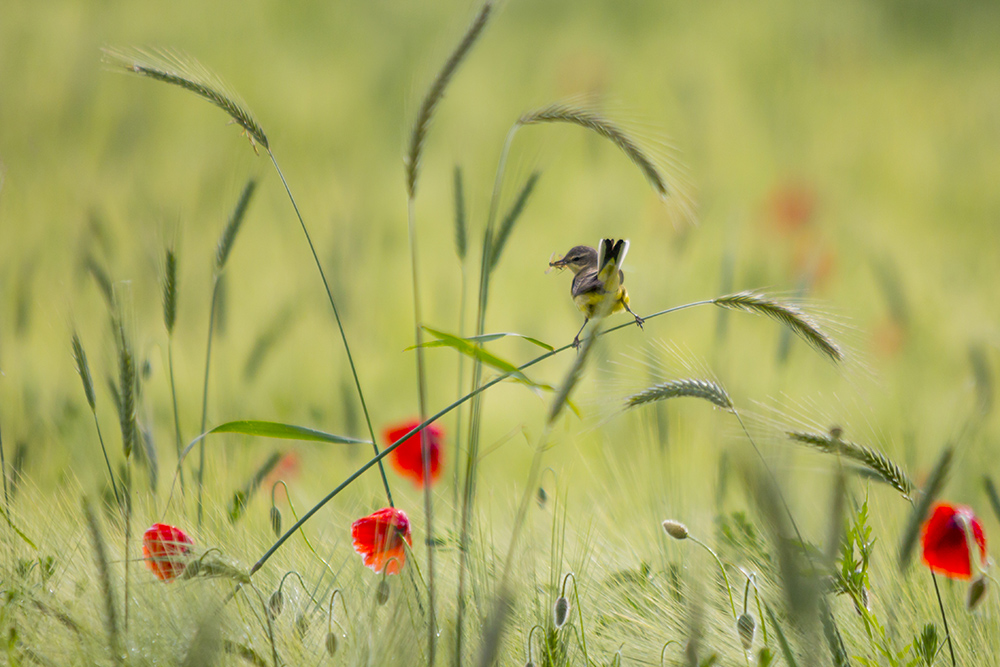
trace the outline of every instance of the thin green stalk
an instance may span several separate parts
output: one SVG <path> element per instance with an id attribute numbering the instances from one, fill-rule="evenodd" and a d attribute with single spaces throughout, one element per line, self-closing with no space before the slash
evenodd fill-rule
<path id="1" fill-rule="evenodd" d="M 379 468 L 389 507 L 394 507 L 393 501 L 384 467 L 379 456 L 379 449 L 370 417 L 356 368 L 343 325 L 330 288 L 314 245 L 309 234 L 303 218 L 296 203 L 285 178 L 270 148 L 266 148 L 269 157 L 282 183 L 293 208 L 313 257 L 321 278 L 339 330 L 364 415 Z"/>
<path id="2" fill-rule="evenodd" d="M 108 471 L 116 501 L 119 508 L 123 507 L 121 498 L 119 494 L 105 446 L 97 417 L 96 412 L 93 412 L 95 426 Z"/>
<path id="3" fill-rule="evenodd" d="M 219 274 L 215 273 L 213 280 L 213 284 L 206 351 L 206 358 L 204 374 L 202 411 L 200 432 L 205 433 L 207 420 L 207 409 L 210 363 L 214 330 L 217 297 L 219 290 Z M 203 488 L 205 457 L 205 442 L 203 438 L 199 444 L 199 465 L 197 479 L 197 521 L 199 529 L 203 526 Z"/>
<path id="4" fill-rule="evenodd" d="M 957 665 L 951 637 L 951 636 L 945 611 L 939 589 L 935 573 L 931 570 L 931 574 L 936 596 L 943 622 L 951 660 L 953 667 Z"/>
<path id="5" fill-rule="evenodd" d="M 547 352 L 527 362 L 516 369 L 499 375 L 447 406 L 404 434 L 359 468 L 307 512 L 275 542 L 251 568 L 250 575 L 256 573 L 284 543 L 293 534 L 316 513 L 343 490 L 360 477 L 372 467 L 377 465 L 406 440 L 461 405 L 511 376 L 565 351 L 573 349 L 572 344 L 568 344 Z M 671 313 L 692 308 L 698 306 L 711 304 L 713 300 L 702 300 L 662 310 L 645 317 L 646 321 Z M 635 326 L 632 321 L 603 330 L 598 335 L 602 336 L 629 326 Z"/>
<path id="6" fill-rule="evenodd" d="M 420 434 L 423 475 L 423 492 L 426 528 L 428 599 L 428 665 L 434 665 L 436 650 L 435 588 L 434 565 L 433 508 L 430 473 L 430 450 L 429 433 L 421 430 Z M 426 418 L 426 374 L 423 344 L 423 324 L 420 295 L 414 195 L 408 196 L 408 230 L 411 260 L 411 277 L 413 296 L 419 415 L 421 422 Z"/>
<path id="7" fill-rule="evenodd" d="M 5 507 L 7 515 L 10 516 L 10 512 L 8 488 L 7 474 L 2 437 L 2 432 L 0 432 L 0 472 L 3 476 L 4 495 Z"/>
<path id="8" fill-rule="evenodd" d="M 734 621 L 738 618 L 736 611 L 730 583 L 728 575 L 722 562 L 717 553 L 706 544 L 694 536 L 689 534 L 688 539 L 700 546 L 710 553 L 716 562 L 724 578 L 728 594 Z"/>
<path id="9" fill-rule="evenodd" d="M 469 434 L 467 440 L 466 466 L 459 537 L 459 578 L 457 596 L 455 662 L 461 666 L 464 625 L 466 576 L 470 521 L 474 499 L 479 455 L 479 436 L 483 402 L 478 397 L 470 406 Z M 519 122 L 513 125 L 506 135 L 498 163 L 484 235 L 480 269 L 480 278 L 477 302 L 476 335 L 484 334 L 494 230 L 499 205 L 500 193 L 509 152 L 514 138 L 520 126 Z M 482 363 L 476 359 L 473 363 L 473 374 L 472 385 L 474 395 L 482 379 Z"/>
<path id="10" fill-rule="evenodd" d="M 179 419 L 179 415 L 175 385 L 173 364 L 172 341 L 172 334 L 168 339 L 168 369 L 173 411 L 177 454 L 179 461 L 183 446 Z M 182 497 L 184 497 L 185 487 L 183 468 L 181 466 L 178 472 Z"/>

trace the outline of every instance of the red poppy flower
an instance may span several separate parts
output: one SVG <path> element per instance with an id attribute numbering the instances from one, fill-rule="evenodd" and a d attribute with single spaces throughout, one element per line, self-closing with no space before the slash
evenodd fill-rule
<path id="1" fill-rule="evenodd" d="M 356 552 L 363 556 L 363 563 L 377 573 L 384 571 L 388 574 L 398 574 L 406 560 L 406 548 L 403 541 L 412 546 L 410 523 L 405 513 L 401 510 L 389 507 L 377 511 L 352 523 L 353 546 Z"/>
<path id="2" fill-rule="evenodd" d="M 400 474 L 411 479 L 421 488 L 424 484 L 424 467 L 421 444 L 421 432 L 417 432 L 408 438 L 390 454 L 390 458 L 394 468 Z M 425 428 L 423 437 L 429 450 L 429 459 L 430 477 L 432 485 L 441 475 L 441 442 L 443 438 L 443 432 L 437 425 L 432 424 Z M 384 434 L 388 444 L 394 442 L 419 425 L 421 421 L 413 420 L 386 429 Z"/>
<path id="3" fill-rule="evenodd" d="M 144 533 L 142 550 L 148 567 L 160 579 L 164 581 L 171 581 L 181 574 L 185 568 L 194 541 L 180 529 L 166 524 L 156 523 Z"/>
<path id="4" fill-rule="evenodd" d="M 922 540 L 924 562 L 934 571 L 955 578 L 968 579 L 972 572 L 972 567 L 966 530 L 970 531 L 973 538 L 978 545 L 980 564 L 986 556 L 986 543 L 981 524 L 970 507 L 940 503 L 935 506 L 931 516 L 924 524 Z"/>

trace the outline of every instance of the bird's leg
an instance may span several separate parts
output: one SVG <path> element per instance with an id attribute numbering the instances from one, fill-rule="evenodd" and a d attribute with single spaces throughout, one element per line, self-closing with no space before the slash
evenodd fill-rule
<path id="1" fill-rule="evenodd" d="M 636 314 L 630 309 L 628 305 L 623 303 L 626 310 L 628 312 L 634 317 L 636 323 L 640 329 L 643 329 L 644 319 Z"/>
<path id="2" fill-rule="evenodd" d="M 586 317 L 584 322 L 574 339 L 572 345 L 575 348 L 579 348 L 581 343 L 580 339 L 580 335 L 583 331 L 590 319 Z"/>

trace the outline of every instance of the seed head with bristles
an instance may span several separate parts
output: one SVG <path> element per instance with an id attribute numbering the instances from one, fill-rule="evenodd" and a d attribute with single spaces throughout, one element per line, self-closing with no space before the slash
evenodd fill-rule
<path id="1" fill-rule="evenodd" d="M 251 198 L 255 190 L 256 184 L 255 179 L 250 179 L 244 187 L 236 206 L 231 215 L 217 245 L 215 261 L 215 272 L 222 272 L 244 219 Z"/>
<path id="2" fill-rule="evenodd" d="M 480 36 L 487 23 L 493 7 L 492 0 L 487 0 L 467 30 L 462 39 L 438 73 L 422 103 L 411 133 L 409 148 L 406 159 L 407 192 L 411 198 L 415 195 L 421 152 L 434 112 L 444 95 L 446 88 L 456 71 Z"/>
<path id="3" fill-rule="evenodd" d="M 727 392 L 718 384 L 710 380 L 692 379 L 682 379 L 656 384 L 630 396 L 625 399 L 626 407 L 630 408 L 648 403 L 682 397 L 694 397 L 704 399 L 725 410 L 733 409 L 733 403 Z"/>
<path id="4" fill-rule="evenodd" d="M 662 197 L 666 197 L 668 190 L 665 178 L 651 157 L 640 147 L 636 141 L 619 126 L 592 109 L 575 105 L 557 103 L 546 107 L 525 113 L 519 119 L 519 125 L 527 125 L 557 122 L 573 124 L 593 131 L 611 141 L 637 166 L 654 189 Z"/>
<path id="5" fill-rule="evenodd" d="M 77 333 L 74 331 L 72 339 L 73 352 L 77 370 L 82 380 L 87 401 L 92 412 L 96 409 L 96 397 L 92 378 L 84 349 Z"/>
<path id="6" fill-rule="evenodd" d="M 270 148 L 263 130 L 249 111 L 245 103 L 222 82 L 219 77 L 192 57 L 165 51 L 119 48 L 104 48 L 104 62 L 122 68 L 128 72 L 180 87 L 196 94 L 224 111 L 244 129 L 256 151 L 255 143 L 263 146 L 266 151 Z"/>
<path id="7" fill-rule="evenodd" d="M 164 321 L 168 334 L 172 335 L 176 319 L 177 303 L 177 262 L 176 255 L 173 249 L 169 248 L 166 251 L 165 267 L 163 281 L 163 303 Z"/>
<path id="8" fill-rule="evenodd" d="M 713 303 L 723 308 L 765 315 L 785 325 L 809 344 L 836 363 L 844 360 L 844 353 L 828 334 L 823 331 L 815 321 L 795 304 L 774 298 L 768 295 L 753 291 L 746 291 L 713 299 Z"/>

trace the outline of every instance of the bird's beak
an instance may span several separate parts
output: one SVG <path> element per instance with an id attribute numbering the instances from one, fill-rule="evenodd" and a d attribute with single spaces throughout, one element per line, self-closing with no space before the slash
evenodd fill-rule
<path id="1" fill-rule="evenodd" d="M 548 264 L 549 268 L 545 272 L 546 274 L 550 272 L 553 268 L 563 269 L 567 265 L 563 258 L 553 260 L 557 253 L 554 252 L 550 257 L 550 260 Z"/>

